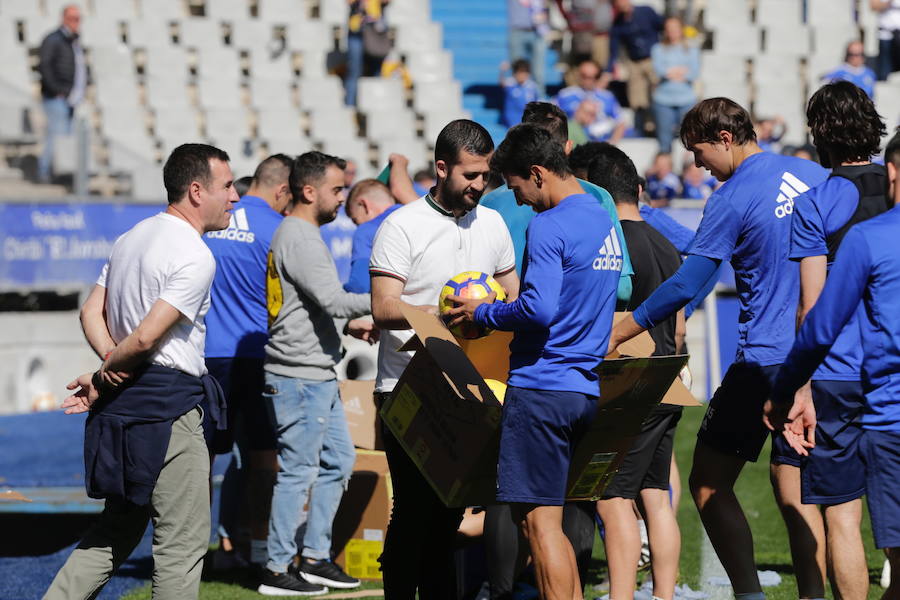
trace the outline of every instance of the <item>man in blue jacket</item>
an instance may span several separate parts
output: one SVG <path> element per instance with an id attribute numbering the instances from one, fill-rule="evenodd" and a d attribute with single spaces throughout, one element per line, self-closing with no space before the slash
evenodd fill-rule
<path id="1" fill-rule="evenodd" d="M 900 486 L 897 476 L 900 470 L 900 352 L 900 314 L 895 308 L 900 292 L 900 256 L 896 251 L 897 233 L 900 229 L 900 187 L 896 178 L 900 165 L 900 134 L 896 134 L 887 145 L 885 156 L 894 208 L 884 213 L 853 226 L 845 235 L 821 294 L 801 326 L 795 342 L 776 379 L 772 394 L 772 407 L 768 407 L 771 424 L 779 431 L 788 420 L 784 435 L 801 454 L 814 444 L 810 441 L 816 422 L 815 409 L 802 397 L 795 398 L 795 392 L 805 384 L 829 355 L 848 324 L 855 316 L 859 321 L 860 346 L 863 352 L 861 373 L 865 404 L 860 420 L 862 432 L 859 442 L 861 459 L 864 469 L 866 492 L 876 547 L 885 549 L 893 573 L 900 573 Z M 882 598 L 897 598 L 900 581 L 895 576 Z M 863 314 L 857 310 L 861 302 L 864 308 Z"/>

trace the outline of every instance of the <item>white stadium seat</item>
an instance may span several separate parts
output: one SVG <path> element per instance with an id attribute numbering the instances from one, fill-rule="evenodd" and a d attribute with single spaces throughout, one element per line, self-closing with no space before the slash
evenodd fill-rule
<path id="1" fill-rule="evenodd" d="M 438 82 L 416 85 L 413 94 L 413 105 L 416 111 L 420 113 L 445 107 L 449 110 L 458 111 L 462 108 L 462 90 L 460 82 L 455 80 L 447 80 Z"/>
<path id="2" fill-rule="evenodd" d="M 364 113 L 373 110 L 400 110 L 406 107 L 405 94 L 402 83 L 398 80 L 373 77 L 361 77 L 358 82 L 357 108 Z"/>
<path id="3" fill-rule="evenodd" d="M 409 110 L 390 109 L 380 109 L 371 110 L 366 113 L 366 135 L 370 141 L 379 144 L 382 138 L 408 138 L 416 136 L 415 118 Z"/>
<path id="4" fill-rule="evenodd" d="M 260 110 L 283 109 L 295 107 L 294 94 L 290 81 L 277 79 L 253 79 L 248 86 L 251 98 L 251 105 L 255 108 Z"/>
<path id="5" fill-rule="evenodd" d="M 278 109 L 272 109 L 260 110 L 257 115 L 256 132 L 257 136 L 264 139 L 272 139 L 284 136 L 299 136 L 303 135 L 299 111 L 293 108 L 280 108 Z"/>

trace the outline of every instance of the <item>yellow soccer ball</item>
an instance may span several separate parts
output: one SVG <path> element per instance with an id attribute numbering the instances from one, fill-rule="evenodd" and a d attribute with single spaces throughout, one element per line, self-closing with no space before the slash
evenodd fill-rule
<path id="1" fill-rule="evenodd" d="M 505 291 L 492 276 L 482 272 L 474 271 L 468 271 L 459 274 L 446 282 L 441 291 L 438 303 L 439 309 L 442 316 L 457 305 L 446 298 L 451 295 L 462 297 L 479 299 L 487 297 L 492 291 L 497 294 L 496 301 L 505 301 L 506 297 Z M 449 328 L 457 338 L 468 339 L 475 339 L 489 334 L 491 330 L 469 322 Z"/>

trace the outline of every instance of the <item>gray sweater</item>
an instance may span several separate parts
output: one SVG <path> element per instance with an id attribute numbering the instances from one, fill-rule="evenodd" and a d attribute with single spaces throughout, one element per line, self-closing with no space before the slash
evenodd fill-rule
<path id="1" fill-rule="evenodd" d="M 277 229 L 272 240 L 268 257 L 267 284 L 269 319 L 269 339 L 266 347 L 265 370 L 278 375 L 322 381 L 335 379 L 334 365 L 341 359 L 341 340 L 334 324 L 334 318 L 354 318 L 371 312 L 370 295 L 345 292 L 339 280 L 333 259 L 321 235 L 318 227 L 299 218 L 287 216 Z"/>

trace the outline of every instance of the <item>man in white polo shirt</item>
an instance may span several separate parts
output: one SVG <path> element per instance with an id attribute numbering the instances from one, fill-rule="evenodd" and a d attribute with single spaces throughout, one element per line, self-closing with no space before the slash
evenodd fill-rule
<path id="1" fill-rule="evenodd" d="M 494 275 L 512 301 L 518 294 L 519 282 L 515 269 L 515 256 L 511 238 L 499 212 L 478 205 L 490 174 L 489 161 L 494 145 L 486 129 L 471 120 L 455 120 L 442 129 L 435 144 L 436 186 L 425 196 L 392 212 L 381 226 L 375 238 L 370 264 L 372 291 L 372 312 L 376 325 L 382 329 L 376 386 L 376 403 L 390 395 L 413 353 L 396 351 L 414 334 L 398 307 L 405 304 L 435 312 L 441 287 L 447 280 L 464 271 L 479 271 Z M 418 595 L 421 600 L 456 599 L 456 579 L 452 554 L 456 532 L 463 510 L 446 508 L 389 430 L 383 427 L 384 443 L 392 478 L 394 505 L 381 560 L 386 596 L 393 599 L 412 600 Z"/>
<path id="2" fill-rule="evenodd" d="M 106 499 L 103 514 L 68 558 L 44 597 L 50 600 L 95 597 L 141 539 L 150 519 L 154 525 L 152 597 L 157 600 L 196 599 L 210 532 L 209 459 L 203 434 L 200 401 L 207 397 L 212 415 L 224 414 L 223 394 L 204 366 L 205 315 L 210 305 L 210 289 L 217 265 L 201 234 L 228 227 L 232 205 L 238 201 L 226 152 L 203 144 L 185 144 L 173 150 L 162 172 L 169 202 L 166 211 L 140 222 L 116 241 L 109 259 L 80 313 L 86 339 L 103 362 L 98 371 L 80 376 L 67 387 L 75 392 L 62 403 L 68 414 L 90 412 L 85 427 L 85 483 L 89 497 Z"/>

